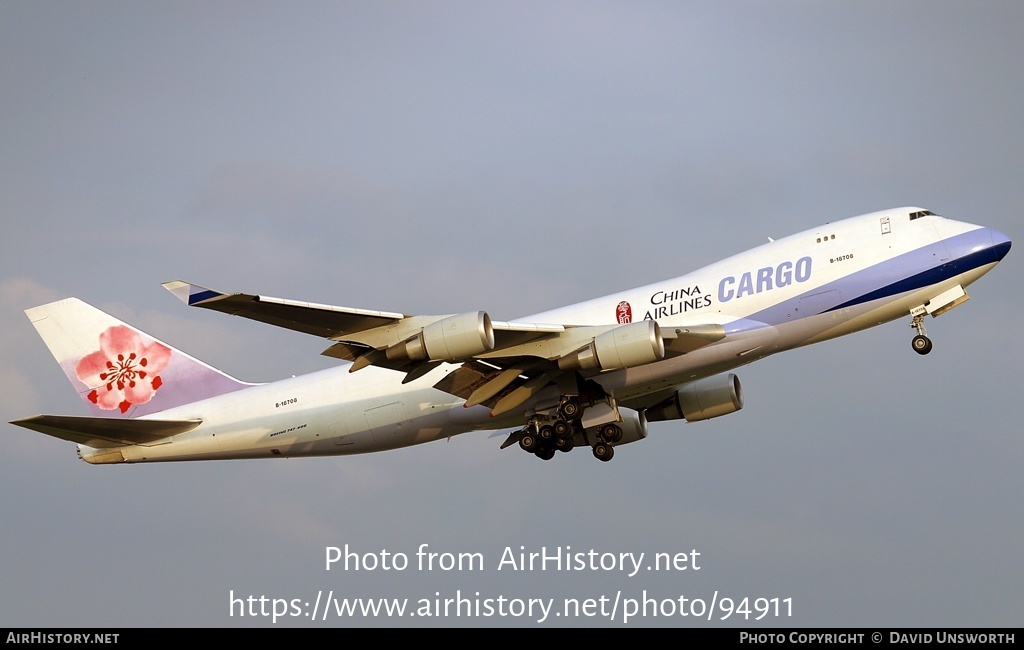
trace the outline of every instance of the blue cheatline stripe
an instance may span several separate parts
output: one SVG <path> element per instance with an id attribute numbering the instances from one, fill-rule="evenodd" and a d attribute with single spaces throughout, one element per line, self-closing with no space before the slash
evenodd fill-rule
<path id="1" fill-rule="evenodd" d="M 188 298 L 188 304 L 193 305 L 200 302 L 223 295 L 218 292 L 210 290 L 203 290 L 198 292 L 190 294 Z"/>
<path id="2" fill-rule="evenodd" d="M 941 282 L 952 277 L 985 265 L 997 262 L 1003 258 L 1010 248 L 1011 243 L 1005 242 L 955 259 L 905 279 L 880 288 L 838 305 L 825 311 L 829 311 L 853 306 L 874 300 L 918 289 Z"/>
<path id="3" fill-rule="evenodd" d="M 945 240 L 923 247 L 851 274 L 748 316 L 744 320 L 750 323 L 777 324 L 791 320 L 789 316 L 801 298 L 836 290 L 838 299 L 856 296 L 815 313 L 822 314 L 922 288 L 987 264 L 998 262 L 1007 254 L 1011 244 L 1008 240 L 993 245 L 993 230 L 980 228 Z M 933 266 L 935 260 L 945 256 L 948 249 L 952 259 Z M 888 282 L 892 277 L 908 276 L 896 282 Z"/>

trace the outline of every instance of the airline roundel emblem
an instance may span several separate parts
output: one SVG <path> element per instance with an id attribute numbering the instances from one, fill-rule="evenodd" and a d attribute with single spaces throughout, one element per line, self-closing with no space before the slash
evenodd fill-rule
<path id="1" fill-rule="evenodd" d="M 618 323 L 622 324 L 631 323 L 632 321 L 632 312 L 630 304 L 626 301 L 621 301 L 616 308 L 616 318 Z"/>

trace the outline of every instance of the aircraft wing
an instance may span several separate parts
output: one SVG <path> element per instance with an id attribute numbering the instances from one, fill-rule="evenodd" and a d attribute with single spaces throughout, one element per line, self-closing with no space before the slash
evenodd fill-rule
<path id="1" fill-rule="evenodd" d="M 503 349 L 548 335 L 564 332 L 566 326 L 493 321 L 483 312 L 472 312 L 460 315 L 416 316 L 399 313 L 350 308 L 241 293 L 226 294 L 181 281 L 171 281 L 162 285 L 186 304 L 222 312 L 329 339 L 336 343 L 324 351 L 324 355 L 356 361 L 375 351 L 384 351 L 407 342 L 425 329 L 445 321 L 440 327 L 433 327 L 431 333 L 438 332 L 431 349 L 406 355 L 393 348 L 391 361 L 449 361 L 476 343 L 468 341 L 476 335 L 484 340 L 481 352 Z M 395 363 L 388 363 L 388 355 L 374 355 L 371 364 L 394 368 Z"/>
<path id="2" fill-rule="evenodd" d="M 603 371 L 641 365 L 688 352 L 725 337 L 724 326 L 713 324 L 663 329 L 655 321 L 589 326 L 494 321 L 483 311 L 451 315 L 423 316 L 333 306 L 248 294 L 225 294 L 182 281 L 165 282 L 164 286 L 186 304 L 240 316 L 334 341 L 322 354 L 352 361 L 351 372 L 372 364 L 406 373 L 405 382 L 421 377 L 441 363 L 461 363 L 461 367 L 441 380 L 435 387 L 467 400 L 467 405 L 485 404 L 502 413 L 566 374 L 580 372 L 590 375 Z"/>
<path id="3" fill-rule="evenodd" d="M 277 326 L 331 339 L 350 333 L 392 324 L 408 317 L 404 314 L 345 308 L 241 293 L 225 294 L 181 281 L 164 282 L 164 287 L 188 305 L 201 307 L 266 323 Z"/>

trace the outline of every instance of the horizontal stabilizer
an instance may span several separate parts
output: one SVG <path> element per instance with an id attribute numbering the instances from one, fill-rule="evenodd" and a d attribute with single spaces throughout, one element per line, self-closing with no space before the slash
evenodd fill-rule
<path id="1" fill-rule="evenodd" d="M 50 415 L 38 415 L 33 417 L 16 420 L 10 423 L 65 440 L 96 448 L 106 448 L 133 445 L 147 445 L 174 435 L 189 431 L 200 425 L 202 420 L 121 419 L 117 418 L 67 416 Z"/>

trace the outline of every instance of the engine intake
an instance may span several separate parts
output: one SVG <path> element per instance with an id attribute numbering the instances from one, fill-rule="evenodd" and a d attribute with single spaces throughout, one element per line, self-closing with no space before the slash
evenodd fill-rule
<path id="1" fill-rule="evenodd" d="M 388 348 L 386 352 L 388 358 L 394 360 L 401 359 L 443 361 L 455 361 L 467 359 L 493 349 L 495 344 L 494 332 L 488 313 L 481 311 L 449 316 L 424 327 L 419 334 L 408 340 Z"/>

